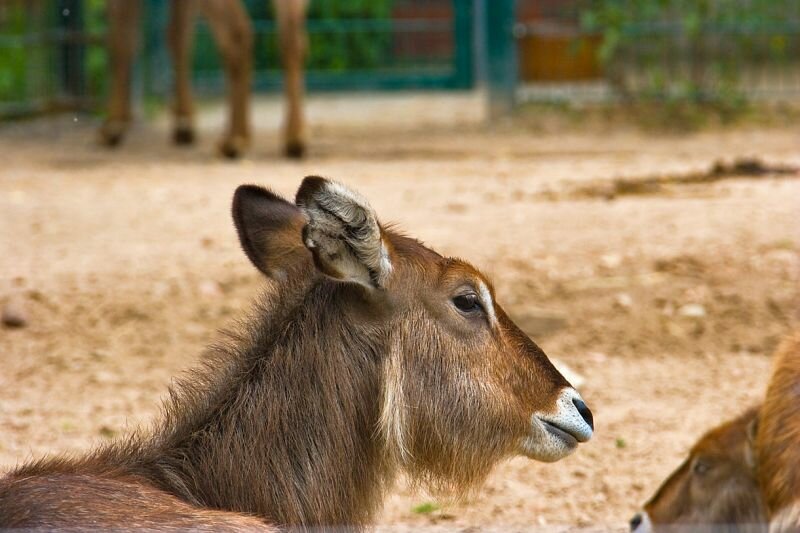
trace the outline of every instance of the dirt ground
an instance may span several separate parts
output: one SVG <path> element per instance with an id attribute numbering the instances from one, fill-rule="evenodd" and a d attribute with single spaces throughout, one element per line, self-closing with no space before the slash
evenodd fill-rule
<path id="1" fill-rule="evenodd" d="M 0 126 L 0 305 L 12 305 L 27 314 L 28 327 L 0 330 L 0 472 L 32 456 L 61 451 L 80 451 L 154 417 L 172 376 L 195 363 L 220 329 L 242 315 L 259 288 L 259 278 L 239 249 L 228 212 L 235 185 L 255 181 L 291 196 L 303 175 L 320 174 L 341 180 L 365 193 L 385 221 L 393 221 L 441 252 L 466 257 L 494 278 L 499 301 L 547 352 L 585 377 L 581 392 L 595 413 L 596 437 L 572 456 L 554 465 L 516 459 L 499 466 L 479 494 L 459 502 L 438 502 L 399 483 L 379 518 L 380 529 L 449 529 L 549 530 L 556 526 L 620 529 L 704 430 L 758 401 L 768 376 L 771 350 L 797 319 L 800 270 L 800 174 L 771 174 L 674 185 L 639 194 L 576 197 L 565 193 L 582 184 L 602 185 L 620 177 L 637 180 L 706 170 L 716 161 L 756 156 L 768 164 L 800 165 L 800 129 L 733 130 L 661 137 L 632 130 L 594 127 L 587 131 L 536 131 L 517 124 L 484 128 L 469 112 L 453 123 L 396 123 L 384 116 L 364 121 L 357 99 L 348 108 L 363 119 L 354 125 L 315 124 L 310 158 L 297 164 L 279 159 L 275 129 L 260 129 L 253 154 L 240 162 L 223 162 L 213 156 L 214 127 L 203 128 L 201 145 L 186 150 L 167 146 L 164 126 L 139 126 L 125 147 L 111 154 L 93 145 L 95 123 L 80 116 Z M 348 115 L 347 104 L 339 103 L 337 118 Z"/>

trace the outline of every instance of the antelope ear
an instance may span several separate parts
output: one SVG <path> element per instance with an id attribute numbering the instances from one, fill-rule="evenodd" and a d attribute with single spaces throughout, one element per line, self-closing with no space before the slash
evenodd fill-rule
<path id="1" fill-rule="evenodd" d="M 296 204 L 307 217 L 307 223 L 303 229 L 303 242 L 312 254 L 317 268 L 326 275 L 342 281 L 355 282 L 372 289 L 384 288 L 392 269 L 389 250 L 375 212 L 362 196 L 338 183 L 314 176 L 309 176 L 304 179 L 297 193 Z"/>
<path id="2" fill-rule="evenodd" d="M 258 269 L 271 278 L 284 279 L 289 270 L 309 259 L 308 253 L 302 243 L 301 234 L 305 220 L 300 210 L 294 205 L 266 189 L 255 185 L 241 185 L 235 190 L 232 207 L 232 215 L 242 248 L 247 256 Z"/>

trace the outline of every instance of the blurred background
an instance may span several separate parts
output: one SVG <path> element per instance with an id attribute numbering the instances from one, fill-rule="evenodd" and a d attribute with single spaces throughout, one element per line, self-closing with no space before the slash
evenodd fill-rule
<path id="1" fill-rule="evenodd" d="M 352 0 L 339 2 L 311 2 L 307 25 L 310 38 L 307 84 L 312 91 L 396 90 L 467 90 L 488 85 L 506 105 L 545 102 L 573 103 L 579 101 L 701 103 L 732 113 L 750 101 L 792 101 L 800 90 L 800 4 L 794 0 L 517 0 Z M 0 6 L 0 114 L 5 117 L 67 109 L 100 111 L 108 85 L 108 55 L 105 48 L 107 26 L 104 0 L 4 0 Z M 147 0 L 135 86 L 141 104 L 156 104 L 171 92 L 171 74 L 164 36 L 169 2 Z M 256 34 L 255 93 L 275 92 L 281 81 L 274 15 L 269 2 L 246 0 Z M 224 86 L 219 58 L 208 28 L 201 23 L 194 51 L 193 80 L 199 95 L 219 96 Z"/>
<path id="2" fill-rule="evenodd" d="M 596 415 L 597 436 L 575 455 L 552 466 L 516 459 L 500 466 L 482 491 L 460 502 L 447 502 L 398 484 L 380 517 L 380 527 L 392 530 L 493 528 L 546 531 L 579 527 L 619 530 L 706 429 L 760 400 L 769 374 L 772 352 L 783 335 L 798 323 L 800 267 L 800 1 L 787 0 L 311 0 L 307 21 L 310 43 L 306 72 L 309 152 L 303 161 L 287 161 L 279 155 L 283 104 L 274 15 L 269 1 L 246 0 L 256 33 L 252 148 L 238 161 L 221 160 L 213 147 L 225 123 L 224 82 L 219 57 L 206 23 L 198 19 L 192 73 L 198 106 L 198 145 L 178 148 L 170 144 L 169 116 L 173 79 L 166 47 L 167 1 L 145 0 L 134 78 L 135 128 L 114 151 L 96 143 L 110 82 L 105 4 L 102 0 L 0 0 L 0 377 L 0 471 L 42 453 L 82 450 L 151 420 L 172 376 L 202 359 L 203 349 L 247 311 L 261 283 L 238 246 L 228 211 L 237 184 L 259 182 L 291 198 L 303 175 L 319 174 L 343 181 L 368 197 L 380 215 L 443 253 L 467 258 L 493 278 L 498 300 L 527 333 L 570 374 Z"/>

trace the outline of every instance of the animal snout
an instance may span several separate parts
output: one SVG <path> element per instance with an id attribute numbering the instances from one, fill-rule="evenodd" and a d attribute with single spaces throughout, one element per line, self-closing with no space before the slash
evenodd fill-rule
<path id="1" fill-rule="evenodd" d="M 585 442 L 591 439 L 594 429 L 592 413 L 576 390 L 570 387 L 562 390 L 557 402 L 558 410 L 556 416 L 544 418 L 545 422 L 568 434 L 578 442 Z"/>
<path id="2" fill-rule="evenodd" d="M 631 532 L 640 533 L 652 533 L 653 529 L 652 523 L 646 511 L 641 511 L 643 512 L 636 513 L 632 518 L 629 523 Z"/>
<path id="3" fill-rule="evenodd" d="M 573 404 L 587 425 L 594 431 L 593 416 L 591 411 L 582 399 L 577 397 L 572 399 Z"/>

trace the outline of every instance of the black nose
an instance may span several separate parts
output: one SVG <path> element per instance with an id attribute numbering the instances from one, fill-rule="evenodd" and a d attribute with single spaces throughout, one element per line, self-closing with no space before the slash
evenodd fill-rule
<path id="1" fill-rule="evenodd" d="M 638 526 L 641 525 L 642 521 L 642 515 L 638 512 L 630 521 L 630 529 L 631 531 L 635 531 Z"/>
<path id="2" fill-rule="evenodd" d="M 580 414 L 584 420 L 589 426 L 594 431 L 593 416 L 591 411 L 582 400 L 573 397 L 573 403 Z"/>

